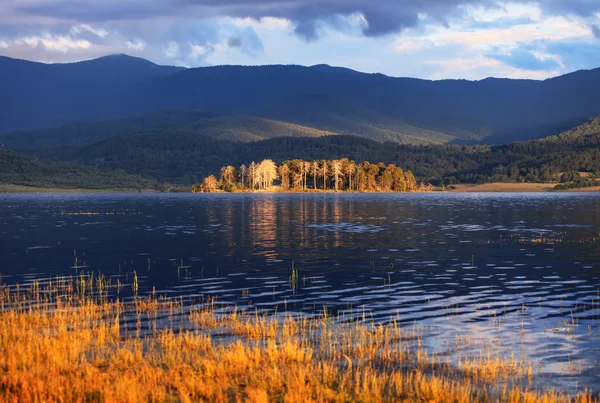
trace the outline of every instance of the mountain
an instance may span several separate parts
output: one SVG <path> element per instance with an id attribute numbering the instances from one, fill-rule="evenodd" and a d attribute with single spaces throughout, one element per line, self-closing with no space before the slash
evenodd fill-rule
<path id="1" fill-rule="evenodd" d="M 122 55 L 112 55 L 93 60 L 67 64 L 47 64 L 32 62 L 4 57 L 0 58 L 0 131 L 56 126 L 69 122 L 91 119 L 105 116 L 105 111 L 110 107 L 106 103 L 119 98 L 125 90 L 142 82 L 181 71 L 178 67 L 159 66 L 143 59 Z"/>
<path id="2" fill-rule="evenodd" d="M 147 61 L 120 55 L 78 63 L 49 65 L 5 58 L 0 58 L 0 128 L 2 132 L 50 127 L 88 120 L 102 120 L 146 115 L 165 110 L 200 110 L 207 113 L 248 116 L 310 128 L 319 131 L 361 136 L 378 141 L 411 144 L 454 143 L 501 143 L 538 138 L 562 131 L 600 113 L 600 69 L 577 72 L 543 81 L 525 80 L 489 79 L 478 81 L 450 80 L 436 81 L 389 77 L 379 74 L 366 74 L 346 69 L 320 65 L 310 67 L 294 66 L 222 66 L 187 69 L 158 66 Z M 246 140 L 268 136 L 251 132 L 247 135 L 233 134 Z M 157 130 L 150 125 L 142 130 Z"/>

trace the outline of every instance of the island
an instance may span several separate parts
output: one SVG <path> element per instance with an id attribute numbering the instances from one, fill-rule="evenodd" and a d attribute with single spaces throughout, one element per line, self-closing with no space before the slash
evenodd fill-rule
<path id="1" fill-rule="evenodd" d="M 408 192 L 432 188 L 422 182 L 418 187 L 413 172 L 403 170 L 394 164 L 372 163 L 365 161 L 358 163 L 347 158 L 332 160 L 321 160 L 307 161 L 300 159 L 287 160 L 277 165 L 272 159 L 266 159 L 258 163 L 252 162 L 248 166 L 242 165 L 238 168 L 229 165 L 220 169 L 220 175 L 218 179 L 215 175 L 209 175 L 199 184 L 193 185 L 192 191 L 196 193 L 201 192 L 210 192 L 287 191 L 296 192 L 305 191 L 386 192 Z M 280 186 L 274 186 L 276 180 Z"/>

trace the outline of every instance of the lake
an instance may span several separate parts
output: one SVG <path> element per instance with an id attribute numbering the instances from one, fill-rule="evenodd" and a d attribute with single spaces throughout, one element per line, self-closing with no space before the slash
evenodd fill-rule
<path id="1" fill-rule="evenodd" d="M 0 195 L 0 270 L 3 285 L 25 287 L 35 281 L 96 271 L 130 285 L 135 270 L 141 295 L 153 293 L 187 300 L 213 298 L 224 305 L 234 304 L 245 310 L 274 313 L 286 311 L 312 315 L 330 314 L 376 323 L 396 322 L 429 329 L 423 344 L 432 350 L 445 350 L 462 338 L 485 340 L 498 348 L 529 359 L 536 364 L 536 381 L 574 392 L 586 386 L 600 392 L 600 194 L 585 193 L 497 194 L 329 194 L 84 194 Z M 124 287 L 122 298 L 133 298 L 132 287 Z M 297 270 L 297 281 L 290 277 Z"/>

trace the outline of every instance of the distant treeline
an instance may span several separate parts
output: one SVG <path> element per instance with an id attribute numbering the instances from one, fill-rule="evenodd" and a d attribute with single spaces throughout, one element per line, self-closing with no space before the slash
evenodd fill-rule
<path id="1" fill-rule="evenodd" d="M 380 192 L 408 192 L 417 190 L 417 184 L 414 175 L 409 171 L 405 171 L 393 164 L 373 164 L 367 161 L 358 164 L 347 158 L 333 160 L 322 160 L 306 161 L 299 159 L 285 161 L 278 165 L 272 159 L 266 159 L 259 163 L 252 162 L 248 166 L 242 165 L 238 168 L 229 165 L 221 168 L 219 178 L 213 175 L 207 176 L 202 182 L 192 187 L 193 192 L 208 192 L 225 191 L 232 192 L 270 189 L 278 181 L 280 190 L 285 191 L 328 190 L 343 191 Z"/>
<path id="2" fill-rule="evenodd" d="M 118 169 L 100 169 L 96 167 L 64 162 L 41 160 L 32 156 L 0 148 L 0 184 L 10 184 L 30 187 L 76 189 L 95 189 L 99 190 L 114 189 L 155 189 L 160 190 L 164 188 L 153 180 L 130 174 Z"/>
<path id="3" fill-rule="evenodd" d="M 600 186 L 600 181 L 591 176 L 586 177 L 582 177 L 579 172 L 566 172 L 561 175 L 560 181 L 561 183 L 555 186 L 553 190 L 564 190 L 586 188 L 595 187 Z"/>

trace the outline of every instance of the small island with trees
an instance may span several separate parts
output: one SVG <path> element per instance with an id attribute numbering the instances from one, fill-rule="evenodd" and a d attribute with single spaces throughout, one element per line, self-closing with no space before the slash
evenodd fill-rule
<path id="1" fill-rule="evenodd" d="M 374 164 L 367 161 L 358 164 L 347 158 L 343 159 L 306 161 L 299 159 L 285 161 L 277 165 L 272 159 L 266 159 L 259 163 L 252 162 L 248 166 L 242 165 L 238 168 L 227 166 L 221 168 L 219 178 L 214 175 L 207 176 L 202 182 L 192 187 L 192 192 L 241 192 L 264 191 L 299 192 L 311 191 L 382 192 L 411 192 L 419 189 L 414 176 L 410 171 L 405 171 L 393 164 L 386 165 L 382 163 Z"/>

